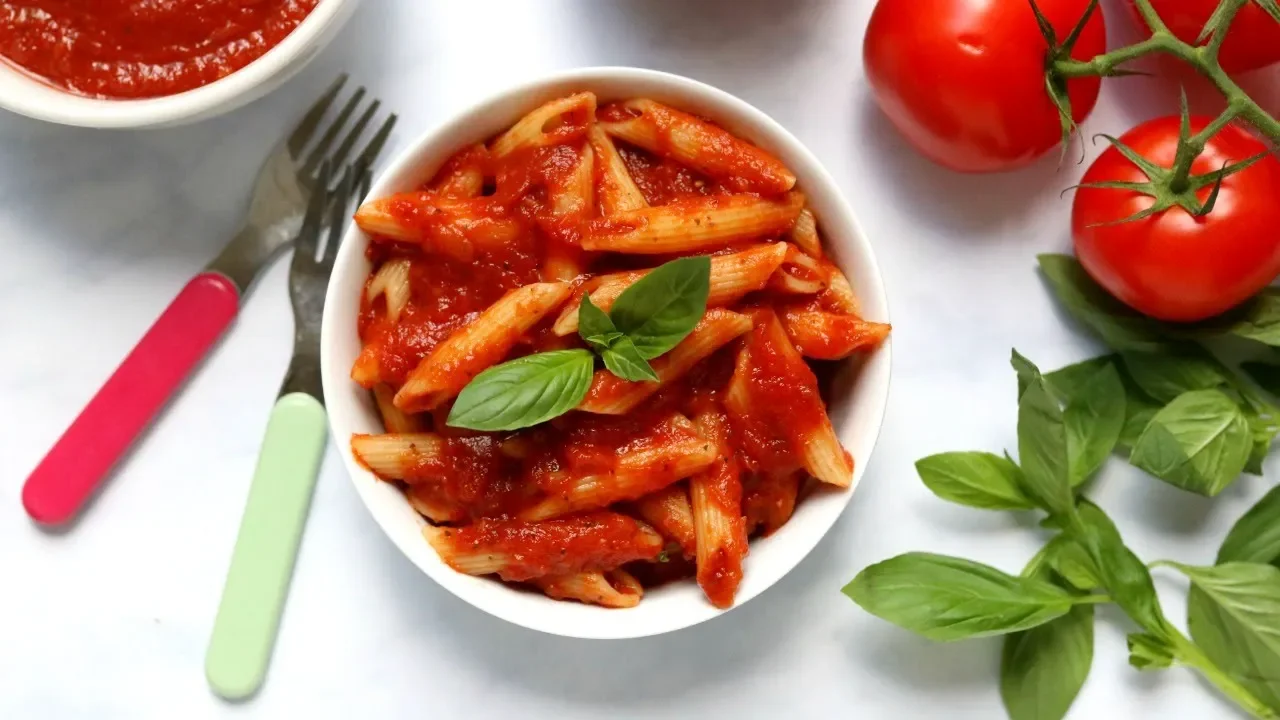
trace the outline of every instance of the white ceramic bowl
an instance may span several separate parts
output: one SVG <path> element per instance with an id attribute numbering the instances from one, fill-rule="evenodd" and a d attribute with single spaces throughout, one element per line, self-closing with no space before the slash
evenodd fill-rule
<path id="1" fill-rule="evenodd" d="M 359 0 L 319 0 L 313 11 L 291 34 L 255 61 L 226 77 L 204 86 L 170 96 L 136 100 L 95 99 L 72 94 L 32 76 L 13 64 L 0 59 L 0 107 L 33 118 L 66 125 L 105 128 L 141 128 L 184 124 L 233 110 L 273 90 L 299 70 L 333 38 L 358 5 Z"/>
<path id="2" fill-rule="evenodd" d="M 346 235 L 336 261 L 325 304 L 321 349 L 324 391 L 334 438 L 360 497 L 383 530 L 407 557 L 438 583 L 468 603 L 512 623 L 558 635 L 592 638 L 625 638 L 660 634 L 696 624 L 723 613 L 709 604 L 693 580 L 650 590 L 635 609 L 611 609 L 559 601 L 507 587 L 494 579 L 465 576 L 446 566 L 419 533 L 423 521 L 393 485 L 382 482 L 355 460 L 350 447 L 351 434 L 385 432 L 370 394 L 352 382 L 348 374 L 360 350 L 356 327 L 360 294 L 371 267 L 365 257 L 368 237 L 353 225 Z M 725 92 L 684 77 L 633 68 L 591 68 L 562 73 L 514 87 L 481 102 L 434 129 L 403 150 L 371 189 L 371 198 L 417 188 L 457 149 L 495 135 L 542 102 L 580 90 L 594 91 L 602 101 L 643 95 L 704 116 L 777 155 L 796 175 L 822 227 L 830 250 L 849 277 L 869 320 L 888 321 L 887 299 L 872 248 L 835 182 L 801 143 L 764 113 Z M 797 565 L 829 530 L 849 502 L 852 491 L 818 493 L 800 504 L 791 520 L 773 536 L 753 541 L 735 603 L 739 606 L 761 593 Z M 855 459 L 855 488 L 872 452 L 883 420 L 890 377 L 890 348 L 888 343 L 859 366 L 837 378 L 831 415 L 840 438 Z"/>

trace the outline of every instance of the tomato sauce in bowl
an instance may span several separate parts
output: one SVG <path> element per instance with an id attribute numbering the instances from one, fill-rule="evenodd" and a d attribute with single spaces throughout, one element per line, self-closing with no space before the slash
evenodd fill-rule
<path id="1" fill-rule="evenodd" d="M 173 95 L 211 83 L 249 65 L 287 37 L 313 11 L 319 0 L 0 0 L 0 56 L 58 87 L 89 98 L 136 99 Z"/>

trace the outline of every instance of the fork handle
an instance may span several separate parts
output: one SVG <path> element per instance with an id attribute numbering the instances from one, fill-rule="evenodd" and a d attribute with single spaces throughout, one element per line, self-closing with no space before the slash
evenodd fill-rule
<path id="1" fill-rule="evenodd" d="M 239 292 L 234 283 L 219 273 L 207 271 L 191 279 L 51 449 L 27 479 L 21 496 L 26 512 L 38 523 L 54 525 L 73 519 L 123 455 L 214 344 L 238 312 Z"/>
<path id="2" fill-rule="evenodd" d="M 262 684 L 269 663 L 326 442 L 326 411 L 317 399 L 301 391 L 280 396 L 271 413 L 246 504 L 206 655 L 206 679 L 213 690 L 224 699 L 237 700 L 253 695 Z"/>

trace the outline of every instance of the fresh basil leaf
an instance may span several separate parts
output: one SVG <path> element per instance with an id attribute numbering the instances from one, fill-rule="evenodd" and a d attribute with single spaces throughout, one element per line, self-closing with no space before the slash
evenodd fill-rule
<path id="1" fill-rule="evenodd" d="M 1101 509 L 1087 500 L 1081 500 L 1077 512 L 1078 521 L 1073 524 L 1070 531 L 1092 561 L 1105 588 L 1113 599 L 1143 630 L 1165 637 L 1167 625 L 1149 572 L 1146 566 L 1124 543 L 1116 527 Z"/>
<path id="2" fill-rule="evenodd" d="M 1160 405 L 1142 396 L 1135 396 L 1132 392 L 1126 396 L 1125 421 L 1117 444 L 1130 450 L 1136 445 L 1142 434 L 1160 409 Z"/>
<path id="3" fill-rule="evenodd" d="M 1277 436 L 1280 435 L 1280 426 L 1277 422 L 1277 417 L 1280 417 L 1280 409 L 1269 407 L 1264 410 L 1260 410 L 1247 402 L 1242 409 L 1250 429 L 1252 444 L 1249 457 L 1243 470 L 1247 473 L 1259 476 L 1263 476 L 1263 465 Z"/>
<path id="4" fill-rule="evenodd" d="M 1219 668 L 1246 688 L 1258 699 L 1275 710 L 1280 711 L 1280 569 L 1270 565 L 1232 562 L 1209 568 L 1193 567 L 1170 563 L 1189 577 L 1193 586 L 1188 598 L 1188 624 L 1193 640 Z"/>
<path id="5" fill-rule="evenodd" d="M 1182 394 L 1156 413 L 1134 447 L 1130 457 L 1132 464 L 1182 489 L 1208 496 L 1215 496 L 1234 481 L 1243 471 L 1249 459 L 1254 442 L 1250 427 L 1241 409 L 1230 397 L 1218 390 L 1199 390 Z"/>
<path id="6" fill-rule="evenodd" d="M 1059 535 L 1049 544 L 1053 547 L 1047 562 L 1050 567 L 1073 588 L 1083 591 L 1092 591 L 1105 585 L 1098 568 L 1086 550 L 1076 541 L 1065 535 Z"/>
<path id="7" fill-rule="evenodd" d="M 616 342 L 620 339 L 625 337 L 621 332 L 613 332 L 607 333 L 600 335 L 594 335 L 583 338 L 586 343 L 598 352 L 602 353 L 610 348 Z"/>
<path id="8" fill-rule="evenodd" d="M 1006 637 L 1002 648 L 1000 690 L 1002 699 L 1011 720 L 1060 720 L 1065 717 L 1087 678 L 1093 659 L 1094 631 L 1094 608 L 1089 605 L 1076 605 L 1065 614 L 1047 623 Z"/>
<path id="9" fill-rule="evenodd" d="M 686 337 L 704 316 L 710 287 L 710 258 L 706 256 L 676 259 L 649 272 L 622 292 L 613 305 L 610 314 L 613 324 L 633 341 L 641 357 L 647 360 L 663 355 Z"/>
<path id="10" fill-rule="evenodd" d="M 1150 420 L 1162 405 L 1151 399 L 1124 370 L 1118 353 L 1080 362 L 1044 375 L 1051 388 L 1061 401 L 1067 402 L 1080 391 L 1083 384 L 1092 379 L 1098 371 L 1109 365 L 1115 367 L 1124 387 L 1124 422 L 1116 446 L 1127 449 L 1133 446 Z"/>
<path id="11" fill-rule="evenodd" d="M 1080 384 L 1069 397 L 1062 413 L 1067 433 L 1068 461 L 1072 486 L 1078 486 L 1094 474 L 1105 462 L 1115 448 L 1125 423 L 1125 389 L 1118 372 L 1113 365 L 1107 364 L 1086 381 Z"/>
<path id="12" fill-rule="evenodd" d="M 1127 645 L 1129 652 L 1129 663 L 1134 667 L 1143 671 L 1165 669 L 1171 667 L 1175 658 L 1175 650 L 1163 639 L 1149 633 L 1135 633 L 1127 635 Z"/>
<path id="13" fill-rule="evenodd" d="M 1114 366 L 1119 360 L 1119 355 L 1112 354 L 1098 357 L 1072 364 L 1043 375 L 1045 379 L 1055 394 L 1062 402 L 1066 402 L 1073 396 L 1079 393 L 1082 387 L 1096 375 L 1099 371 L 1108 366 Z"/>
<path id="14" fill-rule="evenodd" d="M 1238 520 L 1229 532 L 1220 549 L 1216 560 L 1218 564 L 1241 562 L 1268 564 L 1280 562 L 1280 485 L 1271 490 Z"/>
<path id="15" fill-rule="evenodd" d="M 1122 304 L 1090 278 L 1079 261 L 1070 255 L 1044 254 L 1038 257 L 1040 268 L 1060 302 L 1079 321 L 1089 327 L 1111 347 L 1120 350 L 1159 352 L 1170 348 L 1171 344 L 1162 334 L 1158 325 Z"/>
<path id="16" fill-rule="evenodd" d="M 629 337 L 621 336 L 614 341 L 601 355 L 607 369 L 615 375 L 625 380 L 634 381 L 646 381 L 659 382 L 659 377 L 647 361 L 640 355 Z"/>
<path id="17" fill-rule="evenodd" d="M 942 499 L 971 507 L 996 510 L 1025 510 L 1037 507 L 1022 490 L 1021 470 L 1012 461 L 1000 456 L 983 452 L 948 452 L 927 457 L 917 461 L 916 468 L 924 484 L 936 495 Z"/>
<path id="18" fill-rule="evenodd" d="M 624 335 L 614 324 L 609 315 L 593 303 L 589 293 L 584 293 L 579 306 L 579 313 L 578 334 L 587 342 L 601 351 L 609 346 L 615 338 Z M 603 347 L 598 346 L 603 343 Z"/>
<path id="19" fill-rule="evenodd" d="M 1280 294 L 1274 289 L 1267 289 L 1257 295 L 1237 312 L 1231 314 L 1233 322 L 1225 328 L 1225 332 L 1235 336 L 1255 341 L 1271 346 L 1280 346 Z"/>
<path id="20" fill-rule="evenodd" d="M 489 368 L 475 377 L 459 394 L 446 421 L 446 425 L 485 431 L 510 430 L 529 427 L 561 415 L 577 406 L 586 394 L 591 384 L 594 356 L 585 348 L 540 353 L 523 357 Z"/>
<path id="21" fill-rule="evenodd" d="M 1011 364 L 1017 374 L 1018 386 L 1018 398 L 1020 399 L 1027 388 L 1028 384 L 1043 376 L 1037 366 L 1015 349 L 1013 349 L 1011 359 Z"/>
<path id="22" fill-rule="evenodd" d="M 1092 663 L 1094 610 L 1091 605 L 1081 604 L 1075 606 L 1066 614 L 1040 626 L 1005 636 L 1002 653 L 1000 688 L 1003 701 L 1011 720 L 1062 720 L 1085 682 Z M 1055 548 L 1072 541 L 1060 535 L 1050 541 L 1029 563 L 1022 573 L 1024 577 L 1052 582 L 1053 574 L 1046 561 L 1056 553 Z"/>
<path id="23" fill-rule="evenodd" d="M 1123 359 L 1129 374 L 1148 396 L 1166 404 L 1188 391 L 1214 389 L 1228 385 L 1228 380 L 1219 364 L 1211 358 L 1196 354 L 1178 354 L 1164 353 L 1160 354 L 1131 352 L 1123 354 Z"/>
<path id="24" fill-rule="evenodd" d="M 1010 575 L 989 566 L 962 559 L 925 553 L 908 553 L 868 567 L 843 588 L 843 592 L 864 609 L 876 616 L 935 641 L 949 641 L 1006 634 L 1038 626 L 1066 614 L 1078 600 L 1049 582 Z"/>
<path id="25" fill-rule="evenodd" d="M 1038 370 L 1015 351 L 1013 362 L 1025 387 L 1019 400 L 1018 431 L 1019 457 L 1028 494 L 1043 508 L 1053 514 L 1068 512 L 1075 505 L 1070 478 L 1070 465 L 1066 424 L 1061 409 Z"/>

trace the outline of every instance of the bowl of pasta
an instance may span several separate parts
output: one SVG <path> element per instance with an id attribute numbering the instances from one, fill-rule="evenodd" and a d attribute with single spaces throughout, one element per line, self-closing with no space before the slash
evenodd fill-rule
<path id="1" fill-rule="evenodd" d="M 324 391 L 335 438 L 361 500 L 395 545 L 426 574 L 462 600 L 509 622 L 550 633 L 587 638 L 626 638 L 669 632 L 716 616 L 760 594 L 804 559 L 842 513 L 875 445 L 887 401 L 890 359 L 887 301 L 873 251 L 836 183 L 802 144 L 764 113 L 724 92 L 688 78 L 634 68 L 591 68 L 558 74 L 509 89 L 472 107 L 409 145 L 372 186 L 339 250 L 325 305 L 322 341 Z"/>

